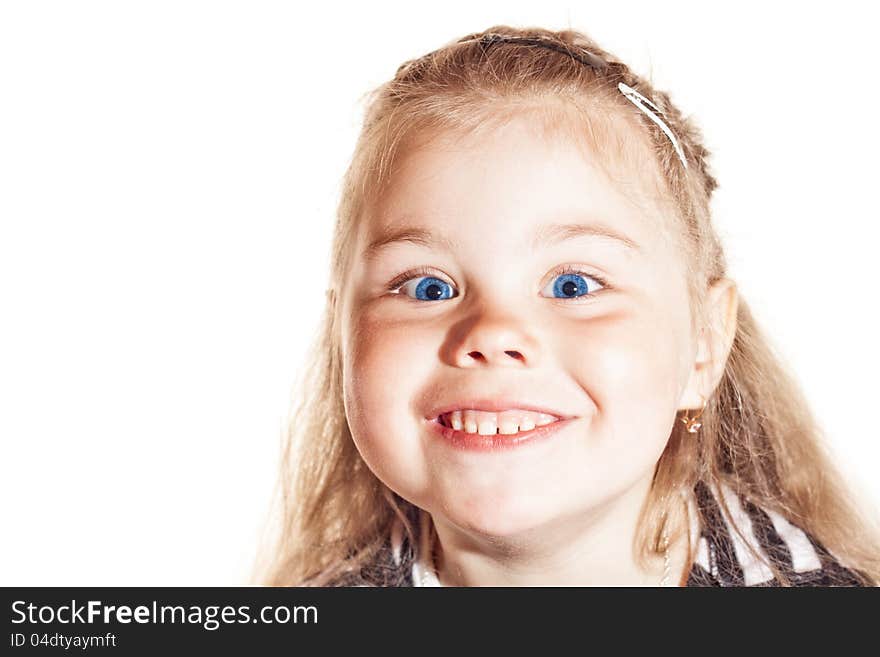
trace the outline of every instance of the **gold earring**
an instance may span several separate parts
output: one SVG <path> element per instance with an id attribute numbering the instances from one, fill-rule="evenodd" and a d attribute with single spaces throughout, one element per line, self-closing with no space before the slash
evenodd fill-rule
<path id="1" fill-rule="evenodd" d="M 685 410 L 685 415 L 680 419 L 686 426 L 687 431 L 690 433 L 697 433 L 703 424 L 697 420 L 701 415 L 707 404 L 707 401 L 704 401 L 700 410 L 694 417 L 688 417 L 688 410 Z M 701 399 L 705 400 L 705 396 L 700 395 Z"/>

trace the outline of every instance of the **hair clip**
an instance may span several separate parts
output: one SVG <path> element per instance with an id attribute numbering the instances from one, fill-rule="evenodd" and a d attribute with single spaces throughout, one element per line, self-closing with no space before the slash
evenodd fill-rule
<path id="1" fill-rule="evenodd" d="M 657 114 L 662 114 L 659 108 L 651 101 L 632 88 L 620 81 L 618 88 L 626 98 L 635 105 L 663 130 L 671 142 L 679 158 L 686 169 L 688 166 L 684 153 L 677 139 L 672 131 Z"/>

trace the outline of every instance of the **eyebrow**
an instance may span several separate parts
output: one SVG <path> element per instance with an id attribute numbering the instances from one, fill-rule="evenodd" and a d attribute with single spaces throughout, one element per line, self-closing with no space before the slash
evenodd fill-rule
<path id="1" fill-rule="evenodd" d="M 416 227 L 405 226 L 398 229 L 394 229 L 381 235 L 370 243 L 363 251 L 363 257 L 367 260 L 375 259 L 382 250 L 397 243 L 409 243 L 429 248 L 438 247 L 448 251 L 454 250 L 457 244 L 454 240 L 441 235 L 436 235 L 427 229 Z"/>
<path id="2" fill-rule="evenodd" d="M 534 233 L 532 248 L 536 250 L 572 239 L 588 236 L 601 238 L 618 244 L 633 252 L 640 252 L 641 248 L 634 240 L 602 223 L 559 223 L 542 226 Z M 397 243 L 409 243 L 430 248 L 438 247 L 447 251 L 455 250 L 457 241 L 443 235 L 436 235 L 427 229 L 413 226 L 404 226 L 384 233 L 371 242 L 363 251 L 363 257 L 368 260 L 375 259 L 383 249 Z"/>
<path id="3" fill-rule="evenodd" d="M 602 238 L 620 244 L 630 251 L 640 252 L 641 248 L 634 240 L 602 223 L 566 223 L 562 224 L 552 224 L 540 227 L 534 237 L 532 248 L 536 249 L 559 243 L 567 240 L 586 236 Z"/>

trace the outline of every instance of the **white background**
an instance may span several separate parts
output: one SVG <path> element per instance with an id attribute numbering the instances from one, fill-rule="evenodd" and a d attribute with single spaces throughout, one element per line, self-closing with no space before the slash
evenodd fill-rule
<path id="1" fill-rule="evenodd" d="M 359 129 L 361 95 L 393 75 L 398 65 L 458 37 L 499 23 L 585 30 L 664 90 L 703 127 L 720 185 L 713 209 L 741 292 L 800 380 L 844 470 L 875 511 L 880 507 L 880 450 L 874 413 L 880 355 L 877 304 L 877 162 L 880 146 L 874 25 L 860 3 L 787 3 L 603 2 L 322 3 L 319 9 L 295 2 L 6 2 L 0 5 L 0 522 L 0 585 L 226 585 L 246 582 L 276 473 L 280 440 L 293 380 L 314 332 L 326 289 L 327 254 L 339 183 Z"/>

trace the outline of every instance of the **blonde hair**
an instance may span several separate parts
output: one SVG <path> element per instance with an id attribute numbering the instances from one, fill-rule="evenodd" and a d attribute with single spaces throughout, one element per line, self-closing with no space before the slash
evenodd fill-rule
<path id="1" fill-rule="evenodd" d="M 671 205 L 675 219 L 666 228 L 677 242 L 686 263 L 693 324 L 706 322 L 705 293 L 710 285 L 727 275 L 725 256 L 710 217 L 710 198 L 717 184 L 706 163 L 709 155 L 698 128 L 675 107 L 669 98 L 581 32 L 497 26 L 468 35 L 422 57 L 404 63 L 393 78 L 370 93 L 362 130 L 343 184 L 331 254 L 331 281 L 346 280 L 357 224 L 382 193 L 400 153 L 437 133 L 473 134 L 527 113 L 549 134 L 563 130 L 624 171 L 637 169 Z M 880 542 L 876 529 L 862 513 L 824 447 L 822 433 L 794 379 L 759 328 L 743 298 L 739 301 L 736 332 L 723 375 L 701 415 L 702 429 L 694 436 L 677 420 L 655 471 L 653 484 L 639 521 L 638 552 L 641 561 L 659 552 L 664 519 L 680 514 L 674 491 L 691 490 L 699 483 L 724 484 L 753 504 L 776 511 L 817 539 L 828 551 L 871 583 L 880 581 Z M 414 542 L 412 505 L 392 492 L 369 470 L 353 443 L 343 407 L 338 292 L 331 287 L 307 368 L 300 377 L 284 446 L 278 489 L 275 535 L 267 541 L 255 571 L 260 582 L 271 585 L 325 585 L 371 561 L 384 544 L 395 518 L 402 520 L 410 542 Z M 662 129 L 619 94 L 620 81 L 652 100 L 679 141 L 689 164 L 686 169 Z M 538 38 L 551 47 L 531 47 L 500 41 L 485 49 L 479 38 L 491 34 Z M 601 69 L 581 63 L 585 55 L 605 62 Z M 774 563 L 767 564 L 782 584 L 790 583 Z"/>

